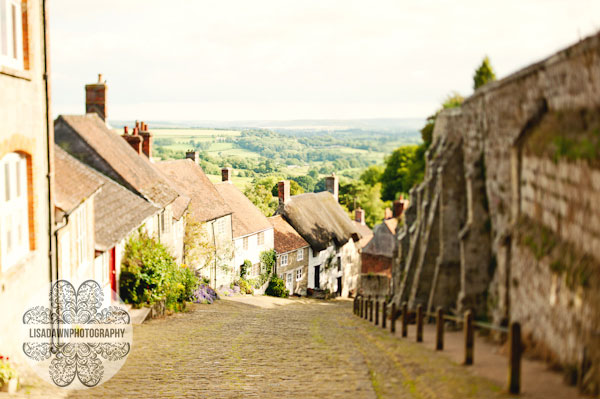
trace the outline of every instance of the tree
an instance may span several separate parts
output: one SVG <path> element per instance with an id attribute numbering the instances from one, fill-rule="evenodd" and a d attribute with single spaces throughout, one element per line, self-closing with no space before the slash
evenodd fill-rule
<path id="1" fill-rule="evenodd" d="M 475 90 L 489 82 L 496 80 L 496 77 L 490 62 L 489 57 L 485 56 L 482 61 L 481 65 L 476 69 L 473 78 L 474 84 L 473 86 Z"/>
<path id="2" fill-rule="evenodd" d="M 252 183 L 246 186 L 244 193 L 251 202 L 260 209 L 263 214 L 268 217 L 273 215 L 273 214 L 277 208 L 278 202 L 274 197 L 272 193 L 272 188 L 275 183 L 275 178 L 271 177 L 260 179 L 254 179 Z"/>
<path id="3" fill-rule="evenodd" d="M 360 180 L 361 180 L 366 184 L 370 186 L 374 186 L 376 184 L 380 182 L 382 176 L 384 171 L 384 167 L 380 165 L 373 165 L 364 170 L 360 176 Z"/>
<path id="4" fill-rule="evenodd" d="M 309 175 L 304 176 L 292 177 L 292 181 L 298 184 L 303 190 L 303 192 L 314 192 L 314 188 L 316 183 L 316 179 Z"/>
<path id="5" fill-rule="evenodd" d="M 302 186 L 297 182 L 293 180 L 290 180 L 290 195 L 294 195 L 301 194 L 305 192 Z M 278 197 L 278 182 L 277 182 L 272 186 L 271 191 L 273 196 Z"/>
<path id="6" fill-rule="evenodd" d="M 382 200 L 395 200 L 399 193 L 407 193 L 416 181 L 415 172 L 420 172 L 414 170 L 413 163 L 415 162 L 418 146 L 404 146 L 398 148 L 387 157 L 385 161 L 385 169 L 381 178 L 382 186 Z"/>

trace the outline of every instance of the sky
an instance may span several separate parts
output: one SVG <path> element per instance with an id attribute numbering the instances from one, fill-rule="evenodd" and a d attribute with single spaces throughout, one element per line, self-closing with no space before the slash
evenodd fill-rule
<path id="1" fill-rule="evenodd" d="M 499 79 L 600 30 L 600 0 L 451 0 L 366 0 L 362 1 L 342 0 L 210 0 L 53 0 L 50 4 L 50 25 L 53 114 L 80 114 L 84 112 L 84 84 L 97 82 L 97 73 L 102 73 L 108 84 L 108 118 L 115 120 L 262 120 L 396 118 L 421 118 L 433 113 L 448 93 L 456 91 L 466 96 L 472 93 L 472 75 L 484 56 L 488 55 Z"/>

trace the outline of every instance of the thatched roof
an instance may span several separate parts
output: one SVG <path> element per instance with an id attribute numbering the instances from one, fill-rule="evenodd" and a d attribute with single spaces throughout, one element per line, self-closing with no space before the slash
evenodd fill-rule
<path id="1" fill-rule="evenodd" d="M 277 214 L 281 214 L 310 245 L 314 251 L 323 251 L 332 243 L 339 247 L 343 246 L 351 239 L 357 242 L 360 238 L 360 234 L 349 217 L 329 192 L 321 192 L 317 193 L 308 193 L 292 196 L 285 205 L 278 209 Z"/>
<path id="2" fill-rule="evenodd" d="M 214 185 L 221 196 L 233 211 L 232 220 L 233 238 L 242 237 L 272 228 L 270 222 L 259 209 L 238 189 L 229 181 L 217 183 Z"/>

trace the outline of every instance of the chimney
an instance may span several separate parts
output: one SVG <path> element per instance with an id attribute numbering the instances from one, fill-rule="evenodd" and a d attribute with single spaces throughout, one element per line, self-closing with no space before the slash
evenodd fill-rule
<path id="1" fill-rule="evenodd" d="M 279 203 L 280 205 L 284 205 L 289 201 L 290 197 L 290 181 L 288 180 L 278 181 L 278 193 Z"/>
<path id="2" fill-rule="evenodd" d="M 98 82 L 94 84 L 89 84 L 85 86 L 86 96 L 86 113 L 97 113 L 103 121 L 106 121 L 107 116 L 106 101 L 106 96 L 107 86 L 105 81 L 103 81 L 102 74 L 98 74 Z"/>
<path id="3" fill-rule="evenodd" d="M 393 214 L 390 208 L 385 208 L 384 217 L 385 220 L 390 219 L 393 217 Z"/>
<path id="4" fill-rule="evenodd" d="M 232 177 L 233 173 L 233 169 L 229 167 L 225 167 L 221 169 L 222 181 L 225 182 L 231 182 Z"/>
<path id="5" fill-rule="evenodd" d="M 332 173 L 332 175 L 325 178 L 326 180 L 326 190 L 330 192 L 334 197 L 337 202 L 339 198 L 339 178 L 334 174 L 336 173 Z"/>
<path id="6" fill-rule="evenodd" d="M 124 126 L 124 134 L 127 135 L 128 133 L 128 126 Z"/>
<path id="7" fill-rule="evenodd" d="M 393 216 L 394 218 L 398 218 L 402 215 L 404 208 L 404 204 L 401 198 L 393 202 Z"/>
<path id="8" fill-rule="evenodd" d="M 361 224 L 361 225 L 365 225 L 365 212 L 364 210 L 360 208 L 356 208 L 355 211 L 355 221 Z"/>
<path id="9" fill-rule="evenodd" d="M 147 124 L 141 121 L 140 126 L 140 135 L 141 135 L 143 139 L 142 146 L 142 151 L 150 160 L 152 156 L 152 146 L 153 136 L 148 130 Z"/>
<path id="10" fill-rule="evenodd" d="M 199 155 L 198 151 L 190 150 L 186 152 L 186 159 L 190 159 L 195 163 L 197 164 L 199 161 Z"/>
<path id="11" fill-rule="evenodd" d="M 142 143 L 143 139 L 138 133 L 138 127 L 134 128 L 132 134 L 128 134 L 128 127 L 124 127 L 124 133 L 122 136 L 129 144 L 138 154 L 141 154 L 142 150 Z"/>

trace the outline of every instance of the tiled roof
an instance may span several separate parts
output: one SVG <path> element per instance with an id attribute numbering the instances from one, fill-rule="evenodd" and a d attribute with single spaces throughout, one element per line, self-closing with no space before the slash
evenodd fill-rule
<path id="1" fill-rule="evenodd" d="M 110 130 L 98 115 L 94 113 L 83 115 L 72 116 L 60 115 L 55 122 L 55 142 L 74 157 L 90 166 L 129 189 L 141 195 L 158 206 L 163 207 L 171 203 L 177 198 L 178 194 L 154 167 L 144 155 L 140 155 L 118 134 Z"/>
<path id="2" fill-rule="evenodd" d="M 64 151 L 59 147 L 55 145 L 54 166 L 55 164 L 55 205 L 67 214 L 72 211 L 86 199 L 93 195 L 104 184 L 103 180 L 94 174 L 92 170 L 81 163 Z"/>
<path id="3" fill-rule="evenodd" d="M 274 229 L 274 248 L 276 252 L 280 254 L 300 249 L 308 246 L 309 245 L 295 229 L 280 215 L 269 217 L 268 219 Z"/>
<path id="4" fill-rule="evenodd" d="M 294 228 L 309 243 L 313 250 L 318 251 L 324 250 L 333 242 L 336 246 L 341 247 L 351 239 L 357 242 L 360 238 L 360 234 L 346 213 L 329 192 L 321 192 L 317 193 L 308 193 L 292 196 L 286 204 L 276 212 L 282 215 Z"/>
<path id="5" fill-rule="evenodd" d="M 232 209 L 224 200 L 199 166 L 190 159 L 183 159 L 172 161 L 164 161 L 156 163 L 155 166 L 166 176 L 170 179 L 170 183 L 181 193 L 191 198 L 189 209 L 191 216 L 199 222 L 206 222 L 232 213 Z"/>
<path id="6" fill-rule="evenodd" d="M 94 171 L 104 179 L 105 183 L 100 192 L 95 198 L 95 239 L 96 249 L 103 251 L 110 249 L 129 234 L 143 224 L 145 220 L 161 211 L 161 209 L 153 205 L 119 184 L 104 176 L 99 173 Z"/>
<path id="7" fill-rule="evenodd" d="M 272 227 L 269 221 L 259 209 L 240 191 L 230 182 L 215 183 L 215 187 L 221 196 L 233 211 L 232 217 L 233 237 L 236 238 L 263 231 Z"/>
<path id="8" fill-rule="evenodd" d="M 373 231 L 365 224 L 356 221 L 352 221 L 361 236 L 361 238 L 358 243 L 359 248 L 364 248 L 372 238 L 373 236 Z"/>

